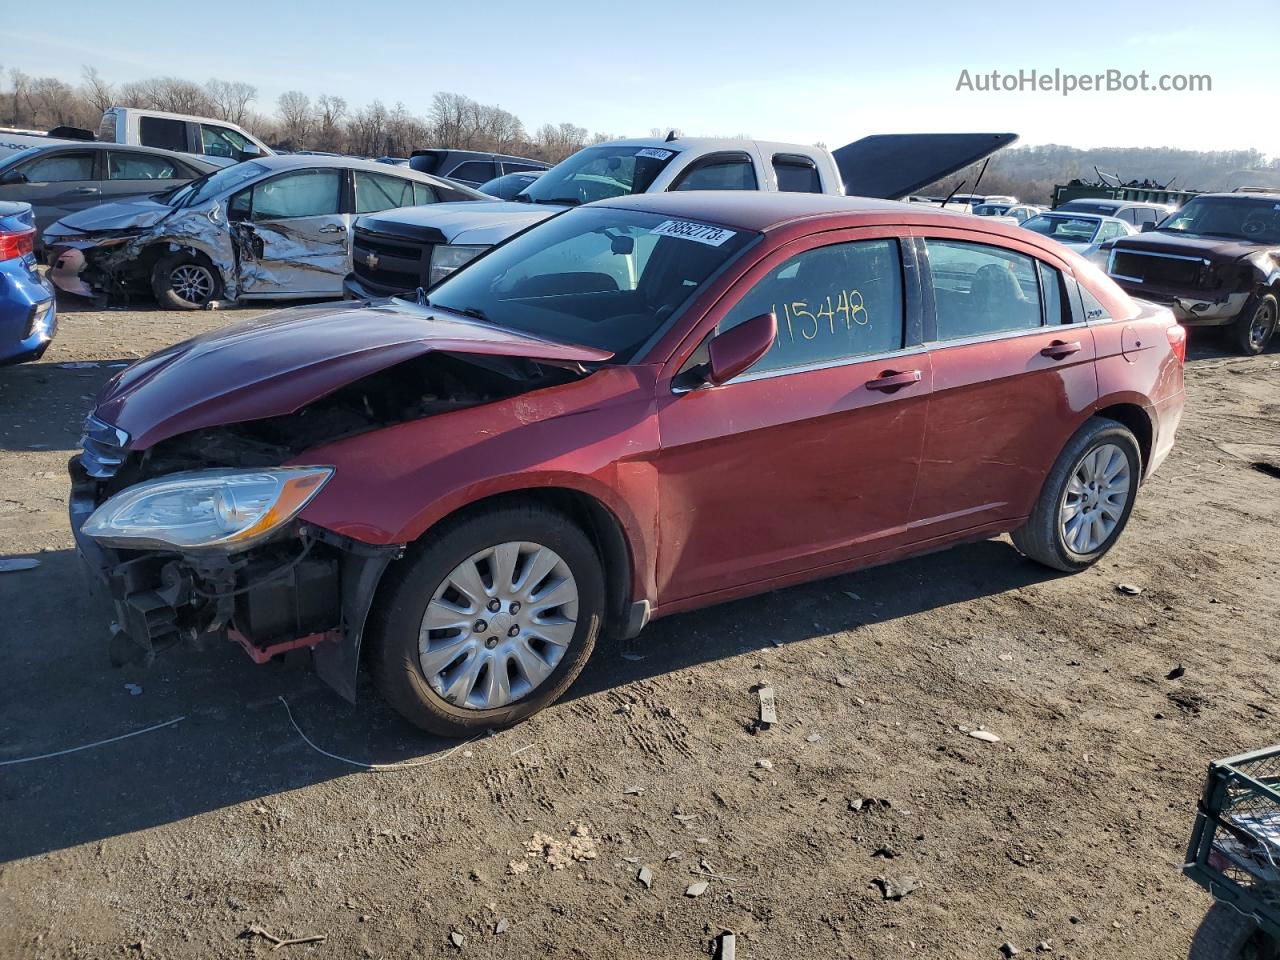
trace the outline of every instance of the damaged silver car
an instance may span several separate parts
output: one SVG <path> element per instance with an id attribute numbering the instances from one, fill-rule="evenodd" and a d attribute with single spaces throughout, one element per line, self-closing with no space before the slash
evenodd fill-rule
<path id="1" fill-rule="evenodd" d="M 50 280 L 61 290 L 81 296 L 122 300 L 149 289 L 161 306 L 173 309 L 199 309 L 213 301 L 341 297 L 343 279 L 351 270 L 351 228 L 356 216 L 394 208 L 448 201 L 497 201 L 468 187 L 407 169 L 349 158 L 308 155 L 277 155 L 235 164 L 163 194 L 139 200 L 104 205 L 63 218 L 46 229 L 43 237 Z"/>

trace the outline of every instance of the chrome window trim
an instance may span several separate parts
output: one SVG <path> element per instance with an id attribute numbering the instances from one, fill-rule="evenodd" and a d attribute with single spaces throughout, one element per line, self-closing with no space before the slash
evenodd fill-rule
<path id="1" fill-rule="evenodd" d="M 1124 248 L 1125 249 L 1113 248 L 1111 252 L 1113 257 L 1117 252 L 1137 255 L 1202 262 L 1206 264 L 1211 262 L 1207 259 L 1200 256 L 1184 255 L 1132 249 Z"/>
<path id="2" fill-rule="evenodd" d="M 745 373 L 719 386 L 726 387 L 738 384 L 849 366 L 860 363 L 880 361 L 909 356 L 923 355 L 928 352 L 926 345 L 921 344 L 894 351 L 859 355 L 763 371 Z M 680 387 L 673 385 L 671 389 L 672 394 L 683 394 L 713 387 L 705 383 L 696 387 Z"/>
<path id="3" fill-rule="evenodd" d="M 1073 323 L 1047 324 L 1042 323 L 1034 328 L 1025 328 L 991 333 L 962 338 L 930 341 L 927 345 L 933 348 L 943 348 L 958 345 L 968 345 L 978 343 L 1002 341 L 1036 334 L 1040 334 L 1086 325 Z"/>

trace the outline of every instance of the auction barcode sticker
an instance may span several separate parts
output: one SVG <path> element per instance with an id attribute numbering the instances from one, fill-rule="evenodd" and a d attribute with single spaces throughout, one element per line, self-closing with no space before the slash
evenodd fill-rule
<path id="1" fill-rule="evenodd" d="M 673 155 L 673 151 L 654 148 L 646 148 L 637 151 L 635 156 L 640 157 L 654 159 L 662 161 L 667 159 Z"/>
<path id="2" fill-rule="evenodd" d="M 650 230 L 651 234 L 681 238 L 713 246 L 719 246 L 736 235 L 735 231 L 694 222 L 674 220 L 667 220 Z"/>

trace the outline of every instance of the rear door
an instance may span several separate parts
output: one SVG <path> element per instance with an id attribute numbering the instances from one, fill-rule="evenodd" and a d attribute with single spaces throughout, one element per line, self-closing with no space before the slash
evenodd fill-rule
<path id="1" fill-rule="evenodd" d="M 1085 324 L 1073 323 L 1062 272 L 1031 246 L 956 230 L 917 228 L 926 303 L 926 331 L 934 376 L 925 447 L 912 521 L 925 539 L 1028 514 L 1053 461 L 1098 394 L 1093 333 Z"/>
<path id="2" fill-rule="evenodd" d="M 913 269 L 904 273 L 896 229 L 866 228 L 828 233 L 787 244 L 751 268 L 714 310 L 719 331 L 763 313 L 775 313 L 780 331 L 773 348 L 750 370 L 723 386 L 681 390 L 659 386 L 660 429 L 658 603 L 664 604 L 798 574 L 887 550 L 903 542 L 924 434 L 931 379 L 928 356 L 918 337 L 918 287 Z M 705 340 L 681 370 L 705 361 Z"/>
<path id="3" fill-rule="evenodd" d="M 314 296 L 340 295 L 342 280 L 350 269 L 349 237 L 352 215 L 344 212 L 346 170 L 334 167 L 293 170 L 267 179 L 235 195 L 228 205 L 228 215 L 233 221 L 232 231 L 238 247 L 241 290 L 250 296 Z"/>
<path id="4" fill-rule="evenodd" d="M 100 151 L 69 148 L 48 151 L 14 169 L 27 179 L 12 189 L 12 196 L 7 196 L 8 187 L 0 187 L 0 199 L 20 199 L 32 204 L 38 230 L 42 230 L 50 224 L 72 213 L 97 205 L 101 200 L 99 165 L 104 154 Z"/>

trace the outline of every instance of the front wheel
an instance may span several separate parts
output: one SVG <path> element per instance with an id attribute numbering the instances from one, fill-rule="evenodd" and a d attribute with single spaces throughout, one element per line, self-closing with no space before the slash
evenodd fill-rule
<path id="1" fill-rule="evenodd" d="M 161 257 L 154 266 L 151 279 L 153 292 L 159 305 L 171 309 L 191 310 L 202 309 L 221 294 L 221 279 L 214 267 L 191 254 L 177 253 Z"/>
<path id="2" fill-rule="evenodd" d="M 1026 524 L 1011 535 L 1016 548 L 1025 555 L 1045 565 L 1066 572 L 1076 572 L 1095 564 L 1114 544 L 1129 520 L 1141 473 L 1141 453 L 1135 437 L 1125 425 L 1099 416 L 1088 420 L 1067 443 L 1050 472 Z"/>
<path id="3" fill-rule="evenodd" d="M 536 505 L 502 508 L 455 522 L 421 540 L 392 584 L 371 629 L 371 664 L 375 683 L 389 703 L 412 724 L 437 735 L 464 737 L 517 723 L 558 699 L 580 673 L 590 655 L 604 620 L 605 588 L 601 562 L 589 538 L 568 517 Z"/>
<path id="4" fill-rule="evenodd" d="M 1266 294 L 1249 303 L 1237 318 L 1231 329 L 1233 338 L 1238 349 L 1246 355 L 1257 355 L 1264 351 L 1275 332 L 1280 311 L 1275 295 Z"/>

